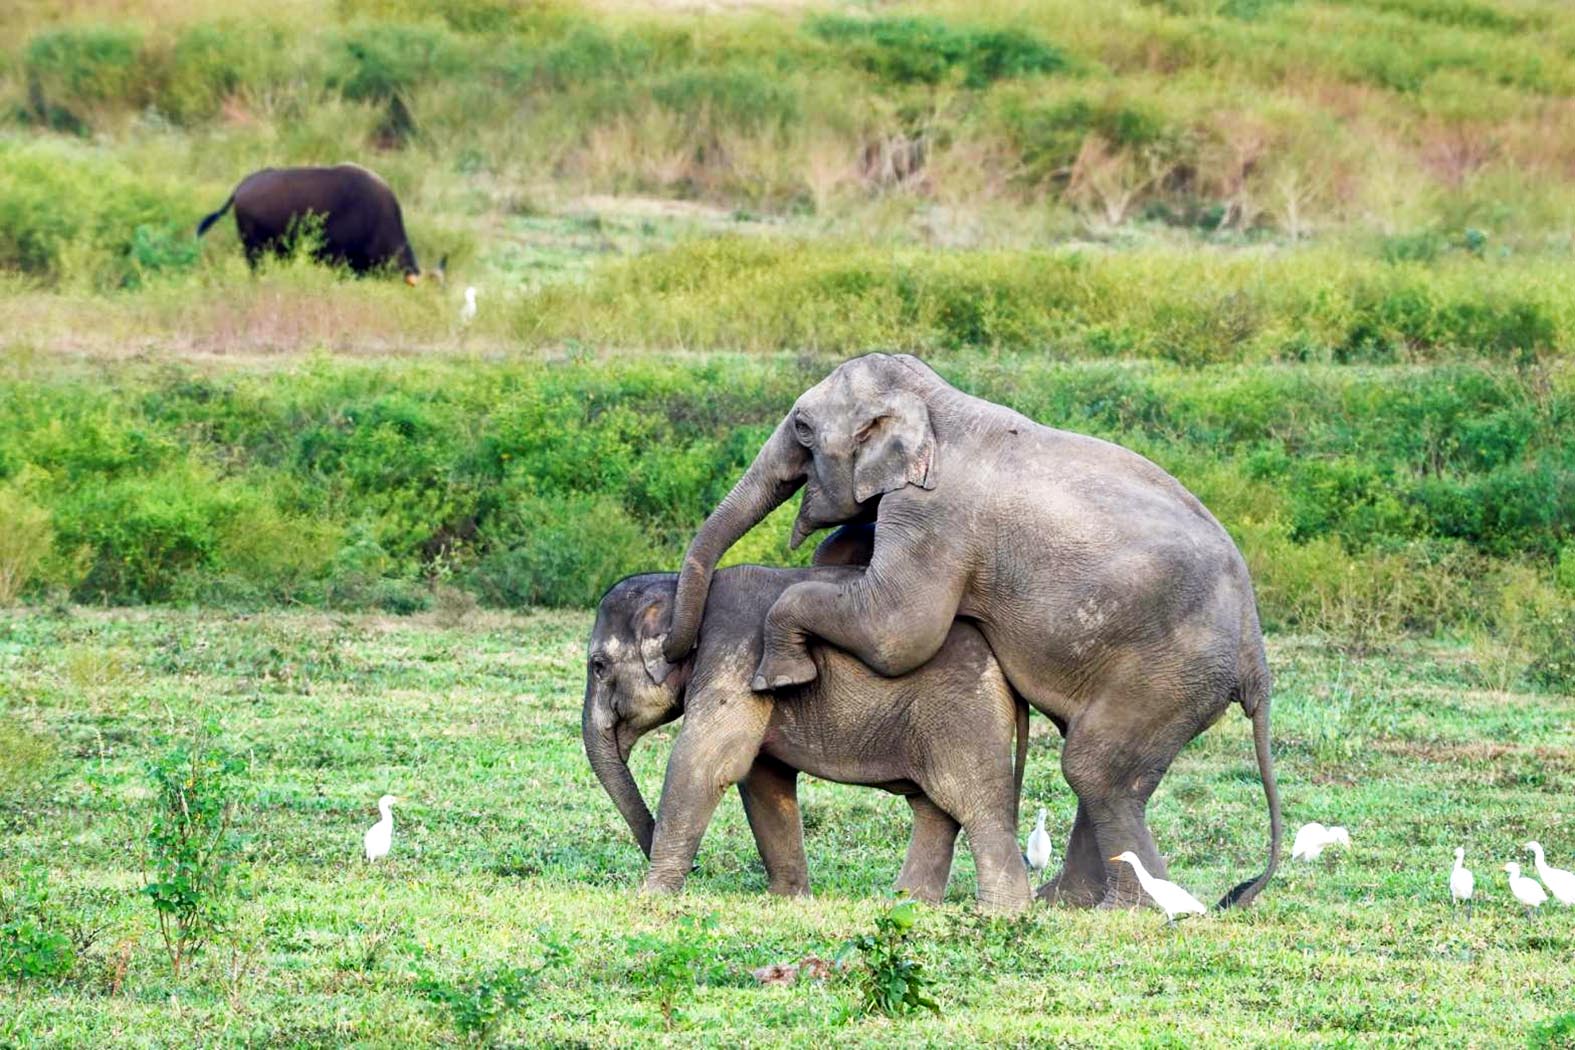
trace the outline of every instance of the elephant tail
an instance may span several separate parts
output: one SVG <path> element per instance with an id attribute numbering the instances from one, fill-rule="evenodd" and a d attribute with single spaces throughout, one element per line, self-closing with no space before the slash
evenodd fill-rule
<path id="1" fill-rule="evenodd" d="M 236 193 L 232 192 L 230 196 L 219 209 L 203 218 L 196 228 L 196 237 L 202 237 L 211 226 L 219 220 L 233 205 Z"/>
<path id="2" fill-rule="evenodd" d="M 1014 797 L 1020 807 L 1029 743 L 1029 719 L 1028 706 L 1024 699 L 1014 693 L 1016 746 L 1014 761 Z"/>
<path id="3" fill-rule="evenodd" d="M 1252 721 L 1256 758 L 1268 805 L 1270 818 L 1270 847 L 1267 867 L 1257 878 L 1237 885 L 1220 900 L 1216 907 L 1220 910 L 1248 905 L 1266 885 L 1277 868 L 1282 838 L 1282 822 L 1280 801 L 1275 778 L 1269 736 L 1269 718 L 1270 706 L 1266 673 L 1260 676 L 1253 676 L 1253 684 L 1257 689 L 1256 695 L 1243 696 L 1242 702 Z"/>

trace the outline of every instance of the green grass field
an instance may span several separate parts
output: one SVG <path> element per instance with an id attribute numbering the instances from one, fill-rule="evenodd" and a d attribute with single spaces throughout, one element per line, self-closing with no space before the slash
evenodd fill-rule
<path id="1" fill-rule="evenodd" d="M 925 910 L 911 951 L 930 975 L 943 1013 L 898 1021 L 858 1018 L 851 976 L 791 987 L 758 987 L 751 970 L 813 953 L 830 958 L 882 910 L 906 844 L 907 808 L 893 796 L 813 781 L 804 788 L 814 900 L 770 900 L 736 800 L 723 803 L 685 895 L 660 901 L 636 896 L 643 862 L 585 764 L 577 738 L 586 614 L 506 615 L 457 610 L 403 619 L 285 613 L 238 617 L 184 612 L 16 614 L 0 625 L 0 714 L 43 750 L 44 785 L 29 806 L 0 808 L 0 863 L 45 866 L 59 911 L 99 934 L 64 984 L 8 987 L 0 1040 L 22 1046 L 415 1046 L 458 1041 L 444 1013 L 416 990 L 422 974 L 456 979 L 498 963 L 539 960 L 543 936 L 567 944 L 570 954 L 498 1033 L 502 1046 L 698 1045 L 1347 1046 L 1517 1046 L 1575 1002 L 1575 911 L 1522 916 L 1498 869 L 1533 835 L 1566 864 L 1575 852 L 1567 785 L 1575 769 L 1575 699 L 1484 690 L 1465 652 L 1409 642 L 1358 656 L 1312 638 L 1273 639 L 1278 768 L 1290 823 L 1319 818 L 1349 826 L 1354 846 L 1312 865 L 1289 864 L 1253 909 L 1165 928 L 1157 912 L 1093 913 L 1041 908 L 1022 921 L 988 921 L 971 908 L 971 863 L 961 855 L 946 904 Z M 244 886 L 231 929 L 181 982 L 173 981 L 144 898 L 141 847 L 152 802 L 142 765 L 205 722 L 243 759 L 248 800 L 237 816 Z M 1261 865 L 1267 826 L 1244 719 L 1229 718 L 1186 750 L 1152 804 L 1153 827 L 1178 879 L 1209 899 Z M 682 936 L 676 918 L 711 914 L 717 923 L 703 946 L 705 980 L 678 996 L 670 1030 L 645 980 L 649 944 Z M 1074 806 L 1059 774 L 1055 731 L 1036 716 L 1024 806 L 1048 805 L 1060 846 Z M 392 862 L 368 868 L 357 852 L 384 791 L 402 794 Z M 1454 845 L 1466 845 L 1481 898 L 1470 921 L 1450 908 L 1445 881 Z M 634 756 L 647 792 L 657 789 L 668 739 L 661 733 Z"/>

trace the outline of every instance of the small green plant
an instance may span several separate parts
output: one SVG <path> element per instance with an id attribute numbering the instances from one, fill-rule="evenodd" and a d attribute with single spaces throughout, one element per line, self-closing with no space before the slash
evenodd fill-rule
<path id="1" fill-rule="evenodd" d="M 179 977 L 203 948 L 226 930 L 231 916 L 236 837 L 231 829 L 239 801 L 238 777 L 245 766 L 240 758 L 212 744 L 209 734 L 205 732 L 146 766 L 154 793 L 150 827 L 147 838 L 149 876 L 142 892 L 151 900 L 174 973 Z"/>
<path id="2" fill-rule="evenodd" d="M 0 978 L 19 984 L 28 981 L 56 981 L 69 974 L 75 964 L 77 954 L 71 937 L 59 929 L 49 911 L 47 877 L 41 870 L 23 870 L 15 884 L 0 884 Z"/>
<path id="3" fill-rule="evenodd" d="M 1534 1027 L 1531 1032 L 1528 1041 L 1528 1050 L 1570 1050 L 1575 1047 L 1575 1013 L 1566 1013 L 1552 1018 Z"/>
<path id="4" fill-rule="evenodd" d="M 678 1015 L 677 1004 L 699 985 L 717 977 L 720 967 L 713 953 L 717 920 L 713 913 L 702 917 L 686 916 L 677 921 L 675 934 L 666 938 L 649 933 L 629 938 L 628 947 L 640 960 L 631 970 L 631 975 L 645 986 L 662 1016 L 664 1027 L 671 1030 Z"/>
<path id="5" fill-rule="evenodd" d="M 923 973 L 921 964 L 907 955 L 907 947 L 918 917 L 919 902 L 905 899 L 877 918 L 875 932 L 854 937 L 845 947 L 844 954 L 855 950 L 863 957 L 864 969 L 858 973 L 857 978 L 864 1013 L 903 1016 L 921 1008 L 940 1014 L 940 1005 L 927 993 L 931 982 Z"/>
<path id="6" fill-rule="evenodd" d="M 427 999 L 446 1008 L 455 1027 L 466 1039 L 476 1045 L 489 1045 L 503 1022 L 526 1005 L 544 972 L 570 958 L 568 947 L 543 936 L 544 961 L 532 966 L 494 965 L 469 978 L 456 982 L 425 978 L 419 982 L 418 988 Z"/>

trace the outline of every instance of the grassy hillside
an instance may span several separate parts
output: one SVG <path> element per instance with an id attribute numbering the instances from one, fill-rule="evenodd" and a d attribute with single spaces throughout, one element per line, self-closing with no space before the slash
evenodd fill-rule
<path id="1" fill-rule="evenodd" d="M 19 616 L 0 625 L 0 732 L 38 778 L 23 807 L 0 795 L 0 866 L 49 868 L 44 927 L 86 943 L 63 978 L 7 987 L 0 1039 L 29 1045 L 460 1046 L 449 1010 L 423 992 L 423 980 L 460 985 L 500 965 L 536 967 L 550 941 L 568 949 L 498 1030 L 501 1046 L 957 1046 L 1565 1046 L 1575 992 L 1575 925 L 1568 909 L 1528 920 L 1509 896 L 1500 867 L 1533 834 L 1567 864 L 1575 845 L 1566 799 L 1575 745 L 1575 702 L 1477 688 L 1456 650 L 1423 645 L 1355 659 L 1312 641 L 1280 638 L 1272 647 L 1279 766 L 1289 821 L 1338 820 L 1351 828 L 1353 847 L 1285 870 L 1251 909 L 1165 929 L 1157 912 L 1103 913 L 1040 909 L 1020 922 L 990 921 L 971 912 L 972 864 L 963 854 L 946 904 L 922 912 L 909 952 L 929 976 L 943 1013 L 900 1022 L 859 1018 L 852 974 L 788 988 L 758 986 L 750 971 L 813 953 L 829 959 L 882 912 L 907 839 L 907 807 L 893 796 L 810 780 L 804 788 L 813 902 L 769 901 L 738 803 L 724 800 L 684 897 L 655 903 L 634 896 L 642 859 L 585 765 L 577 738 L 586 614 L 503 617 L 452 610 L 434 619 L 282 614 L 235 618 L 169 612 Z M 206 725 L 211 741 L 237 755 L 237 895 L 230 929 L 184 980 L 172 979 L 145 895 L 142 848 L 154 804 L 146 765 Z M 1266 825 L 1246 720 L 1230 716 L 1182 754 L 1151 806 L 1153 829 L 1177 879 L 1207 898 L 1261 867 Z M 1037 718 L 1024 806 L 1048 805 L 1059 851 L 1074 808 L 1057 769 L 1058 737 Z M 403 794 L 391 863 L 368 869 L 356 854 L 381 792 Z M 1451 911 L 1445 879 L 1455 845 L 1466 845 L 1480 893 L 1473 919 Z M 633 753 L 636 776 L 654 792 L 667 749 L 659 735 Z M 700 976 L 675 983 L 670 1023 L 660 1004 L 664 958 Z M 716 915 L 709 932 L 683 924 Z"/>
<path id="2" fill-rule="evenodd" d="M 711 18 L 635 6 L 614 12 L 521 0 L 451 0 L 435 5 L 345 0 L 331 8 L 287 3 L 243 16 L 194 0 L 154 4 L 24 5 L 12 15 L 0 64 L 0 107 L 11 142 L 0 154 L 0 264 L 51 286 L 124 287 L 198 266 L 185 234 L 245 172 L 262 165 L 361 159 L 386 174 L 407 203 L 420 248 L 451 252 L 468 272 L 504 277 L 506 244 L 532 215 L 557 214 L 592 195 L 649 195 L 742 211 L 809 234 L 942 247 L 1026 247 L 1065 237 L 1242 243 L 1338 240 L 1362 255 L 1427 261 L 1452 252 L 1567 260 L 1575 224 L 1575 134 L 1568 119 L 1575 34 L 1559 3 L 1405 0 L 990 3 L 760 9 Z"/>

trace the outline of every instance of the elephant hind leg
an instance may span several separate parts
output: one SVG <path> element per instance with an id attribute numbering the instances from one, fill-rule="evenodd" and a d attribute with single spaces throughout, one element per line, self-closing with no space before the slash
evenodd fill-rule
<path id="1" fill-rule="evenodd" d="M 767 873 L 769 893 L 788 896 L 804 896 L 810 893 L 809 875 L 804 847 L 801 815 L 796 790 L 797 771 L 765 756 L 760 756 L 738 786 L 749 825 Z"/>
<path id="2" fill-rule="evenodd" d="M 1106 855 L 1101 853 L 1087 808 L 1079 803 L 1059 873 L 1037 890 L 1036 897 L 1051 904 L 1063 903 L 1073 907 L 1089 908 L 1098 904 L 1104 896 L 1107 877 Z"/>
<path id="3" fill-rule="evenodd" d="M 1079 818 L 1084 818 L 1098 848 L 1096 861 L 1104 869 L 1103 892 L 1097 904 L 1101 907 L 1136 906 L 1145 899 L 1131 867 L 1108 859 L 1129 850 L 1137 855 L 1151 875 L 1167 878 L 1167 868 L 1145 820 L 1147 801 L 1182 745 L 1163 735 L 1134 734 L 1129 726 L 1105 726 L 1096 718 L 1086 718 L 1073 725 L 1062 754 L 1063 773 L 1079 800 Z M 1069 848 L 1069 862 L 1075 854 L 1081 871 L 1091 870 L 1086 841 L 1077 843 L 1077 828 Z M 1128 742 L 1128 734 L 1147 741 L 1141 748 Z"/>
<path id="4" fill-rule="evenodd" d="M 960 827 L 957 821 L 924 795 L 913 795 L 907 797 L 913 814 L 913 830 L 906 859 L 894 889 L 907 892 L 913 898 L 934 903 L 942 900 L 950 876 L 956 840 Z"/>

